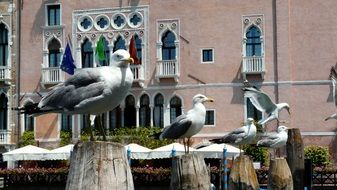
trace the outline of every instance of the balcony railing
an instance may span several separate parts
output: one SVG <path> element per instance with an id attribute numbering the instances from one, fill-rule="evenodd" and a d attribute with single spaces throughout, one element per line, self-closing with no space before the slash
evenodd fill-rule
<path id="1" fill-rule="evenodd" d="M 45 84 L 55 84 L 60 83 L 64 81 L 64 72 L 58 67 L 48 67 L 46 68 L 42 68 L 42 83 Z"/>
<path id="2" fill-rule="evenodd" d="M 134 82 L 136 82 L 140 83 L 140 84 L 144 82 L 144 69 L 142 65 L 130 65 L 130 67 L 134 77 Z"/>
<path id="3" fill-rule="evenodd" d="M 6 66 L 0 66 L 0 80 L 3 81 L 10 80 L 11 78 L 10 68 Z"/>
<path id="4" fill-rule="evenodd" d="M 157 61 L 156 74 L 156 78 L 160 79 L 161 78 L 173 78 L 176 80 L 178 80 L 179 74 L 179 70 L 178 61 L 176 60 L 160 60 L 162 61 Z"/>
<path id="5" fill-rule="evenodd" d="M 262 56 L 251 56 L 247 57 L 243 57 L 242 73 L 244 76 L 244 77 L 248 74 L 261 74 L 263 78 L 263 76 L 265 72 L 265 64 L 264 57 Z"/>
<path id="6" fill-rule="evenodd" d="M 0 144 L 8 144 L 12 143 L 10 142 L 11 138 L 11 132 L 7 130 L 0 130 Z"/>

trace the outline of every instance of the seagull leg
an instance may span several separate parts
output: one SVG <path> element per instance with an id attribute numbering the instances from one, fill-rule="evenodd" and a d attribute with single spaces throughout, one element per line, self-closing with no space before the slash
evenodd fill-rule
<path id="1" fill-rule="evenodd" d="M 184 151 L 186 155 L 187 150 L 186 149 L 186 142 L 184 137 L 183 139 Z"/>
<path id="2" fill-rule="evenodd" d="M 103 139 L 103 141 L 106 141 L 106 138 L 105 131 L 102 124 L 102 120 L 101 117 L 102 119 L 101 115 L 97 115 L 96 119 L 97 117 L 97 122 L 98 128 L 100 131 L 102 135 Z"/>
<path id="3" fill-rule="evenodd" d="M 190 138 L 187 138 L 187 155 L 189 152 L 189 150 Z"/>
<path id="4" fill-rule="evenodd" d="M 91 141 L 95 141 L 93 131 L 94 121 L 96 116 L 94 115 L 89 115 L 88 120 L 89 126 L 90 140 Z"/>

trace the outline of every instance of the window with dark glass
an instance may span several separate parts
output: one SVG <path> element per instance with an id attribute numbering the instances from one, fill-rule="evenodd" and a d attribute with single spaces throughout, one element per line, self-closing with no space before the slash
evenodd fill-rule
<path id="1" fill-rule="evenodd" d="M 137 55 L 137 59 L 138 57 L 140 64 L 142 61 L 142 40 L 137 36 L 139 35 L 135 35 L 135 40 Z"/>
<path id="2" fill-rule="evenodd" d="M 132 127 L 136 126 L 136 115 L 135 100 L 133 96 L 132 95 L 128 95 L 125 100 L 124 118 L 124 125 L 127 127 Z"/>
<path id="3" fill-rule="evenodd" d="M 150 101 L 148 95 L 145 94 L 141 96 L 140 101 L 139 116 L 140 114 L 139 120 L 140 118 L 140 126 L 144 126 L 145 127 L 150 126 L 150 122 L 151 112 L 149 105 Z"/>
<path id="4" fill-rule="evenodd" d="M 213 60 L 213 49 L 203 49 L 202 52 L 202 62 L 212 62 Z"/>
<path id="5" fill-rule="evenodd" d="M 257 27 L 253 26 L 252 27 L 251 26 L 246 34 L 247 41 L 246 44 L 246 56 L 261 56 L 261 38 L 260 40 L 261 33 L 259 29 Z"/>
<path id="6" fill-rule="evenodd" d="M 8 58 L 8 30 L 7 30 L 5 25 L 1 23 L 0 26 L 0 66 L 7 66 Z"/>
<path id="7" fill-rule="evenodd" d="M 61 130 L 64 131 L 72 131 L 72 116 L 73 115 L 63 114 L 61 116 Z"/>
<path id="8" fill-rule="evenodd" d="M 163 117 L 164 116 L 163 111 L 164 103 L 164 99 L 163 95 L 159 94 L 158 93 L 155 97 L 154 108 L 153 112 L 154 118 L 154 126 L 158 127 L 162 127 L 164 126 Z"/>
<path id="9" fill-rule="evenodd" d="M 106 59 L 102 61 L 99 61 L 99 64 L 102 66 L 109 66 L 110 51 L 108 46 L 108 42 L 104 37 L 103 39 L 104 47 L 105 55 Z"/>
<path id="10" fill-rule="evenodd" d="M 49 67 L 59 67 L 59 65 L 61 61 L 61 57 L 62 55 L 60 51 L 61 46 L 59 42 L 59 41 L 54 38 L 54 39 L 51 40 L 48 46 L 49 56 Z"/>
<path id="11" fill-rule="evenodd" d="M 180 98 L 179 98 L 176 96 L 174 96 L 170 101 L 170 123 L 174 122 L 176 118 L 177 117 L 182 114 L 182 110 L 181 108 L 182 106 Z"/>
<path id="12" fill-rule="evenodd" d="M 262 118 L 262 112 L 261 112 L 255 108 L 255 107 L 251 102 L 249 98 L 247 98 L 247 118 L 252 118 L 256 121 L 261 120 Z"/>
<path id="13" fill-rule="evenodd" d="M 115 42 L 114 45 L 113 52 L 114 52 L 119 49 L 123 49 L 126 50 L 125 41 L 120 35 Z"/>
<path id="14" fill-rule="evenodd" d="M 48 5 L 47 9 L 48 15 L 48 26 L 60 25 L 60 5 Z"/>
<path id="15" fill-rule="evenodd" d="M 170 31 L 168 31 L 163 35 L 162 40 L 162 60 L 172 60 L 176 59 L 176 52 L 175 39 L 175 35 Z"/>
<path id="16" fill-rule="evenodd" d="M 87 131 L 89 126 L 90 126 L 89 117 L 91 117 L 87 114 L 83 114 L 82 116 L 81 114 L 81 128 L 82 130 Z"/>
<path id="17" fill-rule="evenodd" d="M 93 54 L 92 43 L 87 39 L 85 39 L 83 44 L 82 45 L 81 50 L 82 48 L 82 68 L 86 68 L 93 67 Z"/>
<path id="18" fill-rule="evenodd" d="M 214 110 L 207 110 L 206 112 L 205 121 L 205 125 L 214 125 L 215 124 L 214 119 Z"/>
<path id="19" fill-rule="evenodd" d="M 121 110 L 120 106 L 117 107 L 113 109 L 114 110 L 109 111 L 109 129 L 110 131 L 116 128 L 122 127 L 121 126 Z"/>
<path id="20" fill-rule="evenodd" d="M 6 130 L 7 128 L 7 122 L 8 108 L 7 103 L 8 105 L 8 99 L 5 94 L 1 94 L 0 97 L 0 107 L 1 105 L 0 110 L 0 130 Z"/>

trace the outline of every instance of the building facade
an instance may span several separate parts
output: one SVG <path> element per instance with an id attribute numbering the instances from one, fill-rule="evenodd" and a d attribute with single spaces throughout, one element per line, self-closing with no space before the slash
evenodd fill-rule
<path id="1" fill-rule="evenodd" d="M 323 2 L 310 0 L 290 0 L 286 1 L 266 0 L 209 1 L 199 0 L 138 0 L 118 1 L 96 0 L 47 0 L 37 2 L 23 1 L 21 10 L 20 39 L 20 76 L 17 82 L 20 86 L 20 106 L 36 103 L 52 87 L 62 82 L 69 76 L 58 68 L 66 45 L 70 44 L 77 69 L 109 65 L 109 57 L 118 48 L 128 49 L 131 37 L 135 38 L 140 65 L 130 65 L 134 75 L 134 84 L 124 102 L 118 107 L 103 115 L 104 125 L 108 131 L 117 127 L 146 126 L 163 127 L 167 125 L 179 115 L 191 108 L 193 95 L 200 93 L 215 99 L 214 104 L 206 103 L 207 113 L 205 127 L 194 138 L 195 145 L 205 140 L 221 136 L 243 124 L 248 117 L 260 118 L 265 116 L 254 108 L 244 95 L 241 89 L 246 79 L 270 95 L 275 102 L 288 102 L 291 108 L 291 116 L 282 111 L 280 118 L 286 121 L 285 125 L 291 128 L 300 128 L 305 144 L 328 145 L 332 151 L 336 149 L 336 122 L 323 120 L 335 111 L 334 88 L 329 77 L 330 68 L 335 67 L 337 60 L 337 24 L 333 7 L 337 7 L 337 1 L 329 0 Z M 33 118 L 23 114 L 17 120 L 19 133 L 33 129 L 37 141 L 43 146 L 57 146 L 60 139 L 60 130 L 71 130 L 74 141 L 78 140 L 82 130 L 86 125 L 86 115 L 77 115 L 50 114 Z M 107 61 L 98 61 L 95 52 L 98 40 L 103 36 Z M 269 130 L 275 130 L 278 124 L 275 120 L 265 126 Z"/>

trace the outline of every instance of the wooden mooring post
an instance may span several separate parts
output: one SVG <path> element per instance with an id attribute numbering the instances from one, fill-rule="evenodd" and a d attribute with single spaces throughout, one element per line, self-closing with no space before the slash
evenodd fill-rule
<path id="1" fill-rule="evenodd" d="M 170 190 L 205 190 L 209 190 L 211 186 L 210 179 L 210 175 L 204 160 L 201 156 L 194 154 L 187 154 L 173 158 L 171 159 L 176 159 L 172 163 L 171 179 L 170 186 Z"/>
<path id="2" fill-rule="evenodd" d="M 254 167 L 253 168 L 253 163 L 249 156 L 245 155 L 240 155 L 235 159 L 230 172 L 229 181 L 229 189 L 232 190 L 248 190 L 246 189 L 253 190 L 260 190 L 259 185 Z"/>
<path id="3" fill-rule="evenodd" d="M 289 167 L 285 158 L 278 158 L 270 160 L 270 165 L 268 173 L 268 190 L 293 190 L 293 182 L 291 172 Z"/>
<path id="4" fill-rule="evenodd" d="M 288 139 L 286 147 L 287 153 L 287 160 L 293 179 L 293 184 L 294 184 L 293 188 L 296 190 L 304 189 L 304 147 L 303 142 L 300 131 L 298 128 L 292 128 L 288 130 Z"/>
<path id="5" fill-rule="evenodd" d="M 66 186 L 66 190 L 134 190 L 133 180 L 130 167 L 127 158 L 124 146 L 118 143 L 106 142 L 92 141 L 90 142 L 77 143 L 74 147 L 70 162 L 70 167 Z"/>

